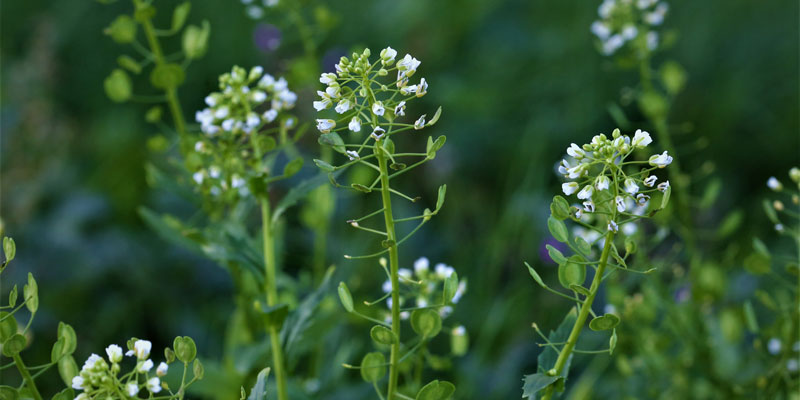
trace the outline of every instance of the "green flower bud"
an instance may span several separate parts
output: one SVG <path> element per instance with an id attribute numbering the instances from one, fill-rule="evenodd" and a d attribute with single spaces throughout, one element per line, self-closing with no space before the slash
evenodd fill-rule
<path id="1" fill-rule="evenodd" d="M 130 43 L 134 41 L 137 33 L 137 24 L 135 20 L 127 15 L 120 15 L 112 22 L 110 26 L 105 29 L 104 33 L 110 36 L 116 43 Z"/>

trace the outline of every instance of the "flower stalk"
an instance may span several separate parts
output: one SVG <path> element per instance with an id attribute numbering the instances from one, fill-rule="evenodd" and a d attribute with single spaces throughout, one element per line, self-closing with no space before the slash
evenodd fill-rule
<path id="1" fill-rule="evenodd" d="M 277 304 L 276 265 L 275 249 L 274 238 L 270 218 L 270 207 L 268 198 L 265 194 L 260 200 L 262 219 L 262 231 L 265 272 L 265 289 L 267 306 L 271 308 Z M 273 358 L 273 367 L 275 374 L 277 384 L 278 400 L 288 400 L 287 380 L 284 362 L 284 356 L 278 326 L 271 321 L 267 325 L 267 332 L 270 337 L 270 341 Z"/>

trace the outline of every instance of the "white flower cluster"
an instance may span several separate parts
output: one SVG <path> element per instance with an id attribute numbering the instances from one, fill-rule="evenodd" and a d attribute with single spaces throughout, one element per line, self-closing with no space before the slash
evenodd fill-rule
<path id="1" fill-rule="evenodd" d="M 117 395 L 122 391 L 128 396 L 136 397 L 142 389 L 152 394 L 159 393 L 162 389 L 162 384 L 160 378 L 167 374 L 168 364 L 162 361 L 156 368 L 154 376 L 150 375 L 155 363 L 149 358 L 152 347 L 151 342 L 146 340 L 135 340 L 130 350 L 124 354 L 137 360 L 134 370 L 120 378 L 118 375 L 121 369 L 120 363 L 123 359 L 123 351 L 121 347 L 115 344 L 109 345 L 105 350 L 109 362 L 97 354 L 91 354 L 84 364 L 79 374 L 73 378 L 71 384 L 72 388 L 84 391 L 77 396 L 75 400 L 103 399 Z"/>
<path id="2" fill-rule="evenodd" d="M 637 43 L 652 52 L 659 46 L 659 35 L 654 29 L 662 24 L 669 7 L 666 2 L 655 0 L 604 0 L 598 8 L 599 19 L 593 22 L 590 29 L 593 34 L 600 40 L 602 53 L 606 55 L 612 55 L 628 43 Z"/>
<path id="3" fill-rule="evenodd" d="M 364 124 L 369 126 L 370 137 L 377 141 L 393 131 L 412 129 L 419 130 L 436 122 L 435 118 L 426 122 L 426 115 L 422 115 L 412 124 L 396 123 L 397 119 L 406 115 L 406 105 L 412 99 L 424 96 L 428 90 L 428 83 L 424 77 L 415 84 L 410 84 L 410 79 L 415 73 L 421 62 L 409 54 L 397 61 L 397 50 L 387 47 L 381 51 L 379 59 L 373 62 L 369 60 L 371 53 L 369 49 L 365 49 L 361 54 L 353 53 L 351 60 L 343 56 L 335 67 L 337 73 L 323 73 L 319 81 L 327 86 L 324 91 L 318 91 L 319 100 L 313 102 L 313 107 L 319 112 L 332 108 L 341 116 L 336 119 L 317 119 L 317 129 L 322 133 L 345 130 L 360 132 Z M 347 155 L 351 160 L 359 158 L 358 151 L 348 151 Z"/>
<path id="4" fill-rule="evenodd" d="M 281 111 L 288 110 L 294 107 L 297 99 L 296 94 L 288 89 L 287 81 L 282 77 L 277 79 L 269 74 L 265 74 L 262 66 L 253 67 L 248 73 L 244 68 L 234 66 L 231 72 L 221 75 L 219 79 L 220 92 L 213 92 L 204 99 L 208 107 L 196 113 L 196 121 L 201 124 L 201 130 L 208 136 L 214 136 L 226 132 L 234 134 L 249 134 L 259 129 L 262 125 L 275 121 Z M 264 104 L 269 104 L 269 109 L 261 110 Z"/>
<path id="5" fill-rule="evenodd" d="M 663 168 L 669 165 L 673 159 L 665 152 L 651 156 L 647 162 L 651 167 L 630 175 L 625 174 L 623 166 L 641 164 L 645 163 L 625 160 L 636 149 L 645 149 L 652 141 L 649 133 L 638 129 L 632 138 L 626 135 L 621 135 L 619 130 L 615 129 L 610 139 L 603 134 L 596 135 L 589 144 L 579 146 L 574 143 L 567 149 L 568 158 L 561 161 L 557 171 L 569 181 L 562 184 L 562 191 L 568 196 L 577 193 L 577 198 L 583 201 L 583 207 L 577 209 L 576 218 L 581 218 L 584 213 L 594 213 L 602 205 L 611 204 L 607 211 L 611 213 L 624 213 L 633 214 L 631 204 L 641 207 L 646 206 L 650 198 L 650 193 L 656 190 L 666 192 L 670 185 L 668 180 L 659 183 L 657 176 L 648 174 L 653 170 Z M 613 220 L 609 220 L 608 229 L 616 232 L 620 229 Z"/>
<path id="6" fill-rule="evenodd" d="M 264 16 L 266 9 L 275 7 L 279 4 L 279 0 L 263 0 L 259 2 L 254 0 L 240 0 L 246 7 L 246 12 L 249 17 L 253 19 L 260 19 Z"/>
<path id="7" fill-rule="evenodd" d="M 406 301 L 413 301 L 413 307 L 424 307 L 440 305 L 442 301 L 443 282 L 455 272 L 454 268 L 443 263 L 437 263 L 431 271 L 428 258 L 422 257 L 414 261 L 413 270 L 401 267 L 398 272 L 400 282 L 405 290 L 400 295 L 401 308 Z M 458 284 L 456 292 L 450 301 L 454 304 L 458 303 L 466 291 L 467 287 L 467 280 L 461 279 Z M 453 309 L 451 305 L 444 305 L 438 310 L 441 317 L 446 318 L 452 313 Z M 387 280 L 383 284 L 382 288 L 385 293 L 391 293 L 391 281 Z M 403 311 L 399 314 L 404 321 L 411 315 L 408 311 Z M 390 296 L 387 300 L 387 305 L 391 310 L 392 300 Z M 391 323 L 391 315 L 386 315 L 386 321 Z"/>

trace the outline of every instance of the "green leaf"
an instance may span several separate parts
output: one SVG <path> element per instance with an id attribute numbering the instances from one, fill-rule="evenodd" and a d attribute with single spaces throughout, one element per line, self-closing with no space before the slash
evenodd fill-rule
<path id="1" fill-rule="evenodd" d="M 590 329 L 597 331 L 608 330 L 615 328 L 619 323 L 620 319 L 617 315 L 613 314 L 605 314 L 605 315 L 593 318 L 589 325 Z"/>
<path id="2" fill-rule="evenodd" d="M 316 159 L 313 160 L 317 167 L 318 167 L 322 170 L 327 172 L 331 172 L 335 171 L 335 167 L 332 165 L 322 160 Z"/>
<path id="3" fill-rule="evenodd" d="M 0 311 L 0 319 L 3 319 L 0 322 L 0 343 L 4 342 L 12 336 L 17 333 L 18 329 L 18 325 L 16 320 L 14 316 L 9 313 L 4 311 Z"/>
<path id="4" fill-rule="evenodd" d="M 393 344 L 397 342 L 397 336 L 391 330 L 384 326 L 377 325 L 372 327 L 370 331 L 370 336 L 376 343 L 385 345 L 389 345 Z"/>
<path id="5" fill-rule="evenodd" d="M 3 250 L 5 255 L 6 263 L 10 262 L 15 258 L 16 248 L 15 242 L 13 238 L 9 237 L 3 237 Z"/>
<path id="6" fill-rule="evenodd" d="M 13 387 L 4 385 L 0 387 L 0 400 L 15 400 L 19 399 L 19 394 L 17 389 Z M 70 396 L 69 399 L 73 399 Z M 64 400 L 63 398 L 58 400 Z M 64 389 L 67 390 L 69 389 Z"/>
<path id="7" fill-rule="evenodd" d="M 446 400 L 451 398 L 455 391 L 455 387 L 451 382 L 435 380 L 430 382 L 421 388 L 416 397 L 416 400 Z"/>
<path id="8" fill-rule="evenodd" d="M 771 258 L 771 254 L 768 248 L 759 238 L 755 237 L 754 237 L 752 241 L 753 243 L 753 247 L 758 253 Z"/>
<path id="9" fill-rule="evenodd" d="M 680 92 L 685 85 L 687 79 L 685 71 L 681 65 L 674 61 L 670 60 L 663 63 L 660 69 L 659 73 L 661 81 L 668 94 L 673 96 Z"/>
<path id="10" fill-rule="evenodd" d="M 781 222 L 780 221 L 774 208 L 773 207 L 772 203 L 770 203 L 770 201 L 765 199 L 763 202 L 763 207 L 765 212 L 767 216 L 773 224 L 777 224 Z"/>
<path id="11" fill-rule="evenodd" d="M 551 215 L 548 219 L 547 223 L 549 228 L 550 232 L 556 240 L 563 243 L 567 243 L 569 237 L 568 232 L 566 226 L 562 221 L 557 219 Z"/>
<path id="12" fill-rule="evenodd" d="M 365 355 L 361 363 L 361 376 L 364 381 L 374 383 L 381 379 L 386 373 L 386 360 L 383 354 L 379 352 L 372 352 Z"/>
<path id="13" fill-rule="evenodd" d="M 197 59 L 202 57 L 207 51 L 208 38 L 210 34 L 210 24 L 204 20 L 201 28 L 194 25 L 190 25 L 184 30 L 182 38 L 182 48 L 187 59 Z"/>
<path id="14" fill-rule="evenodd" d="M 523 397 L 534 398 L 537 393 L 548 386 L 552 384 L 557 380 L 561 378 L 560 376 L 552 376 L 541 373 L 537 373 L 524 376 Z"/>
<path id="15" fill-rule="evenodd" d="M 721 191 L 722 187 L 722 181 L 717 178 L 712 180 L 706 185 L 705 190 L 698 206 L 702 209 L 707 209 L 713 205 L 716 201 Z"/>
<path id="16" fill-rule="evenodd" d="M 724 218 L 716 232 L 716 238 L 723 239 L 729 236 L 736 231 L 744 220 L 744 214 L 742 210 L 737 209 L 729 214 Z"/>
<path id="17" fill-rule="evenodd" d="M 742 262 L 745 269 L 752 274 L 757 275 L 762 275 L 770 272 L 771 268 L 771 258 L 759 252 L 754 252 L 745 257 Z"/>
<path id="18" fill-rule="evenodd" d="M 334 132 L 326 133 L 320 135 L 317 142 L 321 145 L 331 146 L 336 152 L 344 153 L 346 149 L 345 144 L 342 138 L 338 134 Z"/>
<path id="19" fill-rule="evenodd" d="M 29 271 L 28 276 L 28 282 L 23 288 L 23 298 L 25 299 L 26 303 L 25 302 L 26 307 L 31 313 L 35 313 L 38 309 L 39 302 L 38 293 L 38 285 L 32 274 Z"/>
<path id="20" fill-rule="evenodd" d="M 551 332 L 548 336 L 549 343 L 561 343 L 566 342 L 575 322 L 577 318 L 577 311 L 574 306 L 564 318 L 556 330 Z M 540 354 L 538 358 L 538 364 L 537 368 L 538 372 L 545 374 L 554 367 L 559 354 L 552 346 L 547 346 Z M 559 377 L 559 380 L 553 383 L 557 385 L 562 384 L 566 381 L 573 355 L 570 355 Z"/>
<path id="21" fill-rule="evenodd" d="M 59 374 L 66 386 L 70 386 L 73 378 L 78 375 L 79 371 L 78 367 L 72 355 L 68 355 L 60 359 L 58 363 L 58 368 Z"/>
<path id="22" fill-rule="evenodd" d="M 551 216 L 561 221 L 566 219 L 570 217 L 569 208 L 569 204 L 565 198 L 559 195 L 554 196 L 550 206 Z"/>
<path id="23" fill-rule="evenodd" d="M 127 15 L 119 15 L 104 31 L 104 33 L 110 36 L 116 43 L 130 43 L 135 40 L 137 32 L 137 24 L 135 20 Z"/>
<path id="24" fill-rule="evenodd" d="M 192 362 L 195 358 L 197 352 L 195 343 L 191 337 L 185 336 L 179 336 L 174 339 L 173 346 L 174 351 L 177 359 L 184 363 L 188 363 Z"/>
<path id="25" fill-rule="evenodd" d="M 293 206 L 300 200 L 304 198 L 312 191 L 322 185 L 328 183 L 329 177 L 333 177 L 335 174 L 321 173 L 313 177 L 303 181 L 293 187 L 289 191 L 278 203 L 275 207 L 272 218 L 273 222 L 277 221 L 287 209 Z"/>
<path id="26" fill-rule="evenodd" d="M 8 357 L 12 357 L 16 355 L 24 349 L 27 345 L 27 341 L 25 337 L 19 333 L 15 333 L 10 337 L 3 342 L 2 354 Z"/>
<path id="27" fill-rule="evenodd" d="M 64 338 L 59 338 L 54 344 L 51 350 L 51 363 L 57 363 L 60 358 L 65 355 L 64 348 Z"/>
<path id="28" fill-rule="evenodd" d="M 551 259 L 558 264 L 562 264 L 566 263 L 567 260 L 565 256 L 557 249 L 551 245 L 547 244 L 546 248 Z"/>
<path id="29" fill-rule="evenodd" d="M 446 141 L 446 137 L 442 135 L 442 136 L 437 137 L 437 139 L 431 143 L 429 143 L 427 151 L 428 158 L 433 159 L 435 156 L 437 151 L 443 147 Z"/>
<path id="30" fill-rule="evenodd" d="M 445 280 L 443 286 L 443 299 L 445 304 L 451 302 L 458 288 L 458 284 L 459 282 L 457 273 L 454 272 L 448 276 Z"/>
<path id="31" fill-rule="evenodd" d="M 291 161 L 284 166 L 283 176 L 288 178 L 294 175 L 301 170 L 304 163 L 304 160 L 301 158 L 296 158 Z"/>
<path id="32" fill-rule="evenodd" d="M 438 190 L 437 200 L 435 212 L 438 212 L 441 208 L 442 207 L 445 200 L 447 186 L 446 184 L 441 186 L 440 186 Z"/>
<path id="33" fill-rule="evenodd" d="M 609 340 L 609 355 L 613 355 L 613 350 L 614 352 L 617 342 L 618 338 L 617 337 L 616 331 L 617 330 L 613 329 L 612 334 Z"/>
<path id="34" fill-rule="evenodd" d="M 132 83 L 130 78 L 124 70 L 120 69 L 114 69 L 110 75 L 104 80 L 104 88 L 107 96 L 114 102 L 120 103 L 129 100 L 132 95 Z"/>
<path id="35" fill-rule="evenodd" d="M 324 275 L 322 281 L 315 290 L 303 298 L 299 305 L 292 310 L 283 325 L 281 336 L 283 340 L 288 362 L 293 362 L 291 357 L 295 356 L 295 349 L 297 349 L 298 356 L 302 356 L 302 351 L 306 348 L 304 343 L 300 343 L 304 340 L 317 342 L 319 339 L 319 328 L 316 324 L 322 317 L 323 313 L 319 312 L 320 306 L 329 295 L 333 289 L 333 283 L 332 278 L 335 268 L 330 267 Z"/>
<path id="36" fill-rule="evenodd" d="M 9 294 L 9 303 L 8 305 L 12 308 L 14 308 L 16 304 L 18 297 L 18 288 L 16 284 L 15 284 Z"/>
<path id="37" fill-rule="evenodd" d="M 429 309 L 419 309 L 413 311 L 410 317 L 412 328 L 415 332 L 424 338 L 429 339 L 435 337 L 441 331 L 442 323 L 440 315 L 435 310 Z"/>
<path id="38" fill-rule="evenodd" d="M 442 109 L 441 105 L 437 110 L 432 118 L 427 122 L 426 126 L 433 126 L 439 119 L 441 115 Z"/>
<path id="39" fill-rule="evenodd" d="M 340 300 L 347 312 L 353 312 L 354 310 L 352 297 L 350 292 L 347 286 L 344 282 L 340 282 L 338 288 L 338 292 Z"/>
<path id="40" fill-rule="evenodd" d="M 364 193 L 371 193 L 372 190 L 368 187 L 364 185 L 357 183 L 352 183 L 351 186 L 351 188 Z"/>
<path id="41" fill-rule="evenodd" d="M 527 262 L 524 262 L 528 269 L 530 274 L 537 283 L 542 287 L 546 287 L 546 286 L 539 275 L 538 274 L 534 269 L 534 268 L 530 266 Z"/>
<path id="42" fill-rule="evenodd" d="M 288 315 L 289 311 L 287 304 L 279 304 L 272 306 L 263 306 L 261 311 L 263 315 L 266 326 L 273 327 L 279 330 L 281 329 L 285 320 Z"/>
<path id="43" fill-rule="evenodd" d="M 71 325 L 61 322 L 59 322 L 58 331 L 58 339 L 64 339 L 64 350 L 65 354 L 73 354 L 77 347 L 77 339 L 75 331 Z"/>
<path id="44" fill-rule="evenodd" d="M 251 388 L 250 395 L 247 399 L 250 400 L 267 400 L 267 382 L 270 371 L 270 368 L 265 368 L 259 372 L 255 385 Z"/>
<path id="45" fill-rule="evenodd" d="M 175 89 L 183 83 L 185 79 L 185 73 L 183 69 L 180 65 L 173 63 L 169 63 L 167 64 L 161 64 L 156 66 L 152 71 L 150 77 L 151 84 L 157 89 L 168 90 Z"/>
<path id="46" fill-rule="evenodd" d="M 577 256 L 572 256 L 563 263 L 559 264 L 558 271 L 558 277 L 561 284 L 565 288 L 570 289 L 571 285 L 582 285 L 585 280 L 586 274 L 586 266 L 578 263 L 583 261 L 582 257 L 575 255 Z"/>
<path id="47" fill-rule="evenodd" d="M 187 1 L 182 3 L 175 8 L 172 17 L 171 31 L 174 33 L 180 30 L 183 26 L 187 18 L 191 8 L 191 2 Z"/>
<path id="48" fill-rule="evenodd" d="M 591 247 L 586 240 L 579 236 L 577 236 L 574 240 L 575 244 L 579 251 L 587 256 L 591 254 Z"/>
<path id="49" fill-rule="evenodd" d="M 51 400 L 71 400 L 75 398 L 74 390 L 71 388 L 67 388 L 63 390 L 54 395 Z M 0 400 L 4 400 L 5 399 L 0 393 Z"/>
<path id="50" fill-rule="evenodd" d="M 192 368 L 195 379 L 196 378 L 199 380 L 203 378 L 204 374 L 204 368 L 201 361 L 200 360 L 196 358 L 193 363 L 193 367 Z"/>

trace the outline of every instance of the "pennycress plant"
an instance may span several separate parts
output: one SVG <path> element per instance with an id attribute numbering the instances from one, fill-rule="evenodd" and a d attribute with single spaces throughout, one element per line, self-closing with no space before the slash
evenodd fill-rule
<path id="1" fill-rule="evenodd" d="M 407 152 L 396 149 L 395 138 L 400 133 L 413 133 L 435 124 L 440 115 L 441 107 L 430 120 L 424 115 L 407 118 L 409 102 L 427 93 L 428 83 L 424 78 L 411 82 L 421 62 L 408 54 L 396 61 L 397 51 L 391 48 L 384 48 L 375 62 L 370 61 L 371 50 L 366 49 L 361 53 L 353 53 L 352 58 L 342 57 L 334 73 L 323 73 L 319 80 L 327 87 L 318 93 L 320 97 L 312 106 L 326 116 L 317 120 L 317 128 L 320 132 L 319 144 L 330 147 L 345 158 L 344 164 L 336 165 L 320 160 L 314 160 L 321 169 L 328 172 L 334 186 L 365 193 L 380 192 L 381 208 L 349 221 L 351 227 L 381 237 L 382 250 L 363 256 L 344 256 L 349 259 L 369 259 L 388 254 L 388 262 L 380 263 L 388 278 L 386 299 L 390 302 L 389 323 L 357 312 L 347 285 L 343 281 L 339 287 L 340 298 L 347 311 L 376 323 L 369 333 L 380 350 L 389 347 L 389 362 L 382 351 L 367 353 L 359 367 L 363 379 L 373 384 L 379 397 L 388 399 L 411 398 L 400 392 L 399 373 L 402 365 L 443 329 L 439 310 L 451 305 L 459 285 L 457 273 L 447 270 L 440 295 L 434 296 L 433 303 L 402 309 L 401 295 L 435 282 L 424 276 L 419 280 L 400 272 L 399 246 L 440 210 L 444 201 L 446 186 L 440 187 L 435 210 L 425 209 L 423 215 L 395 218 L 392 197 L 413 202 L 417 200 L 390 187 L 392 180 L 433 159 L 445 141 L 445 137 L 429 138 L 425 152 Z M 417 399 L 447 399 L 454 393 L 455 387 L 449 382 L 435 380 L 420 388 Z M 336 181 L 336 174 L 352 166 L 361 166 L 372 171 L 375 180 L 343 186 Z M 410 311 L 409 319 L 416 338 L 404 343 L 401 327 L 403 311 Z M 406 234 L 399 234 L 397 227 L 398 223 L 418 221 L 417 225 Z M 386 373 L 387 365 L 389 377 L 386 391 L 379 390 L 378 383 Z M 369 218 L 383 216 L 383 223 L 373 228 L 366 224 Z M 376 300 L 364 303 L 369 307 L 380 302 Z"/>
<path id="2" fill-rule="evenodd" d="M 72 378 L 71 387 L 80 393 L 74 400 L 105 399 L 117 399 L 121 400 L 145 398 L 153 399 L 156 394 L 158 399 L 183 399 L 187 388 L 196 381 L 202 379 L 204 372 L 203 364 L 196 358 L 196 345 L 190 337 L 176 337 L 172 349 L 168 348 L 164 349 L 164 360 L 156 364 L 151 358 L 152 342 L 132 337 L 127 343 L 127 351 L 123 354 L 123 348 L 113 343 L 105 349 L 105 357 L 92 353 L 85 362 L 79 374 Z M 183 365 L 179 387 L 172 389 L 166 381 L 162 381 L 168 374 L 170 367 L 176 360 Z M 123 363 L 131 364 L 129 372 L 122 373 Z M 191 364 L 192 377 L 187 376 Z M 125 357 L 128 357 L 133 362 L 129 363 Z"/>
<path id="3" fill-rule="evenodd" d="M 603 134 L 594 136 L 590 143 L 580 146 L 573 143 L 567 150 L 569 157 L 561 161 L 558 172 L 568 181 L 562 184 L 563 193 L 569 197 L 575 195 L 580 203 L 573 207 L 563 196 L 555 196 L 551 205 L 551 215 L 548 220 L 548 227 L 554 238 L 568 246 L 575 253 L 568 257 L 553 246 L 547 246 L 551 258 L 558 263 L 558 281 L 570 294 L 549 287 L 532 267 L 526 263 L 531 276 L 543 288 L 576 303 L 557 330 L 546 337 L 534 322 L 533 327 L 545 342 L 542 346 L 546 347 L 538 359 L 537 373 L 526 376 L 523 397 L 534 398 L 542 391 L 541 399 L 551 399 L 555 392 L 563 391 L 573 353 L 613 353 L 617 340 L 615 327 L 621 320 L 614 312 L 599 316 L 594 313 L 592 306 L 604 280 L 616 271 L 646 273 L 651 271 L 639 271 L 627 268 L 626 260 L 635 250 L 635 243 L 625 239 L 620 227 L 647 218 L 667 205 L 671 190 L 669 181 L 660 180 L 656 172 L 672 163 L 672 157 L 666 152 L 650 156 L 647 161 L 635 161 L 635 153 L 646 148 L 652 141 L 649 133 L 637 130 L 632 138 L 615 129 L 610 139 Z M 590 314 L 589 328 L 596 331 L 611 330 L 608 349 L 600 350 L 580 350 L 575 347 Z M 597 233 L 592 243 L 579 236 L 571 238 L 565 220 L 569 220 L 589 231 Z M 594 269 L 590 287 L 584 286 L 588 268 Z M 599 243 L 602 249 L 599 257 L 593 250 L 594 243 Z M 593 216 L 592 223 L 583 222 L 587 216 Z M 657 195 L 661 201 L 652 199 Z"/>

